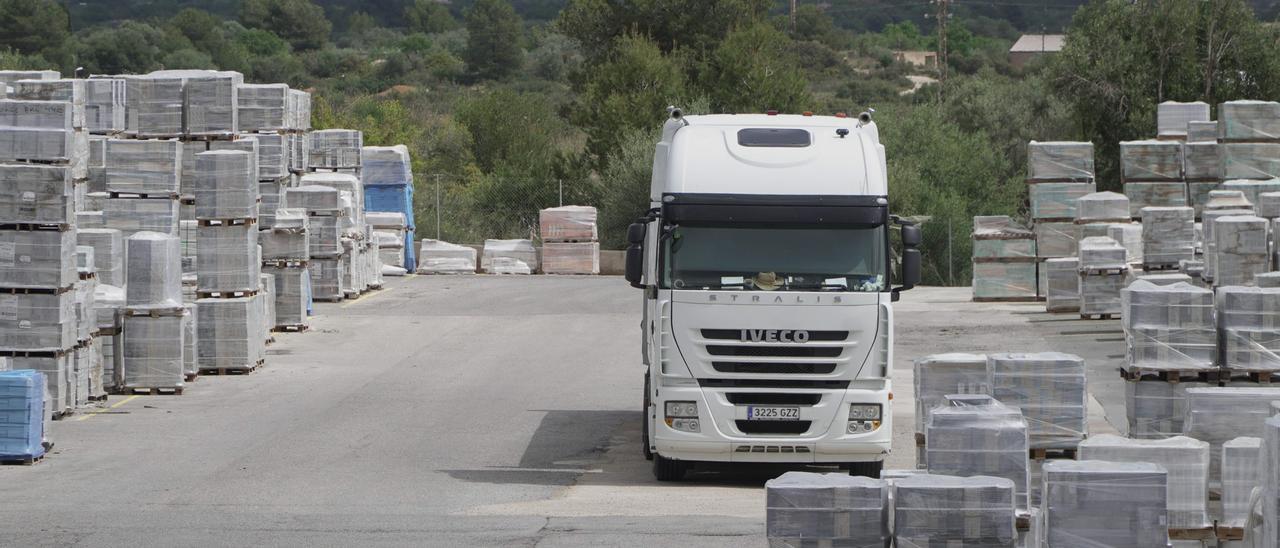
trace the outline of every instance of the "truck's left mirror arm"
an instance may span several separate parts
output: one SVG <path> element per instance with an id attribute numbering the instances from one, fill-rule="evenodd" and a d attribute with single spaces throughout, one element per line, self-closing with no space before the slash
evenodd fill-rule
<path id="1" fill-rule="evenodd" d="M 894 222 L 900 226 L 901 232 L 901 239 L 903 246 L 901 277 L 902 285 L 891 290 L 893 302 L 900 298 L 900 292 L 911 289 L 921 282 L 921 256 L 918 248 L 921 242 L 921 234 L 918 226 L 913 222 L 895 218 Z"/>

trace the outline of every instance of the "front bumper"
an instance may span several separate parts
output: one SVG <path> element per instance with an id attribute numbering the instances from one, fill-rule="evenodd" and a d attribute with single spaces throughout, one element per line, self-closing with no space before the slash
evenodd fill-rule
<path id="1" fill-rule="evenodd" d="M 728 404 L 723 393 L 732 390 L 697 387 L 663 387 L 661 397 L 649 411 L 652 422 L 653 442 L 656 452 L 666 458 L 689 461 L 773 463 L 843 463 L 881 461 L 890 453 L 892 442 L 892 416 L 889 397 L 891 388 L 886 380 L 884 388 L 874 390 L 851 388 L 846 390 L 824 391 L 823 404 L 802 408 L 802 418 L 812 421 L 814 426 L 803 435 L 744 435 L 733 424 L 746 413 L 742 407 Z M 661 412 L 667 400 L 678 401 L 698 400 L 701 429 L 699 433 L 677 431 L 667 426 Z M 849 403 L 878 403 L 882 405 L 882 423 L 875 431 L 852 434 L 846 432 Z"/>

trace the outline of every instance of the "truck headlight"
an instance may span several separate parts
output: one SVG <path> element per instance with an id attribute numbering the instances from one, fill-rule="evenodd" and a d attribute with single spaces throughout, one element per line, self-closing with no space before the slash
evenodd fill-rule
<path id="1" fill-rule="evenodd" d="M 871 432 L 879 428 L 881 424 L 882 406 L 879 404 L 851 404 L 849 410 L 847 429 L 847 433 L 851 434 L 866 433 Z"/>
<path id="2" fill-rule="evenodd" d="M 692 401 L 669 401 L 665 403 L 665 421 L 667 425 L 675 430 L 696 433 L 700 432 L 700 426 L 698 418 L 698 407 L 696 402 Z"/>

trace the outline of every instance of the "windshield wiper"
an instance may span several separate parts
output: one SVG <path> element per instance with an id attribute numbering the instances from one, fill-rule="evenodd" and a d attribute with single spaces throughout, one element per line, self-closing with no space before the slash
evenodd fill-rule
<path id="1" fill-rule="evenodd" d="M 811 290 L 815 289 L 819 290 L 826 289 L 833 289 L 848 290 L 848 284 L 820 283 L 822 284 L 788 284 L 787 289 L 802 289 Z"/>

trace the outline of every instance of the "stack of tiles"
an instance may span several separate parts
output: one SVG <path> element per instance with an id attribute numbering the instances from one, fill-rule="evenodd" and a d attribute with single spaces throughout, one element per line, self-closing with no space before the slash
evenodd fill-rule
<path id="1" fill-rule="evenodd" d="M 102 135 L 116 135 L 126 130 L 126 111 L 127 85 L 125 80 L 120 78 L 98 78 L 94 77 L 85 81 L 86 98 L 85 103 L 85 112 L 86 128 L 91 134 Z"/>
<path id="2" fill-rule="evenodd" d="M 490 274 L 533 274 L 538 268 L 537 252 L 531 240 L 519 239 L 506 240 L 488 239 L 484 245 L 481 264 L 483 271 Z"/>
<path id="3" fill-rule="evenodd" d="M 1019 410 L 993 401 L 987 404 L 936 408 L 930 413 L 925 440 L 924 465 L 929 474 L 960 476 L 988 476 L 1008 479 L 1014 483 L 1015 506 L 1020 509 L 1029 509 L 1029 448 L 1027 423 Z"/>
<path id="4" fill-rule="evenodd" d="M 476 250 L 472 247 L 431 239 L 423 239 L 421 243 L 418 268 L 417 272 L 421 274 L 472 274 L 477 272 Z"/>
<path id="5" fill-rule="evenodd" d="M 1036 242 L 1036 234 L 1014 223 L 1008 216 L 975 216 L 972 236 L 973 270 L 973 297 L 975 301 L 1010 300 L 1036 300 L 1038 293 Z"/>
<path id="6" fill-rule="evenodd" d="M 895 480 L 893 485 L 895 546 L 906 548 L 928 548 L 938 546 L 980 546 L 994 548 L 1012 548 L 1016 545 L 1015 510 L 1015 486 L 1009 479 L 979 476 L 959 477 L 918 474 Z"/>
<path id="7" fill-rule="evenodd" d="M 990 395 L 990 389 L 986 372 L 987 356 L 980 354 L 949 353 L 932 355 L 917 359 L 914 363 L 915 417 L 915 432 L 920 435 L 924 434 L 930 412 L 935 408 L 946 405 L 946 396 L 960 394 Z"/>
<path id="8" fill-rule="evenodd" d="M 1268 288 L 1237 286 L 1224 286 L 1217 289 L 1217 315 L 1223 349 L 1222 364 L 1229 372 L 1244 373 L 1270 373 L 1280 371 L 1280 288 Z"/>
<path id="9" fill-rule="evenodd" d="M 1250 503 L 1253 490 L 1262 486 L 1262 477 L 1265 471 L 1260 468 L 1262 439 L 1255 437 L 1239 437 L 1223 443 L 1222 447 L 1221 466 L 1221 478 L 1222 522 L 1225 526 L 1238 528 L 1244 526 L 1250 510 Z"/>
<path id="10" fill-rule="evenodd" d="M 1213 526 L 1208 511 L 1209 485 L 1210 445 L 1205 442 L 1182 436 L 1159 440 L 1135 440 L 1107 434 L 1103 434 L 1081 442 L 1079 449 L 1079 460 L 1153 463 L 1164 467 L 1167 473 L 1167 507 L 1168 525 L 1170 529 L 1193 530 L 1202 530 Z"/>
<path id="11" fill-rule="evenodd" d="M 771 546 L 798 546 L 821 545 L 859 547 L 886 547 L 890 541 L 889 524 L 889 487 L 884 480 L 848 476 L 844 474 L 820 474 L 801 472 L 788 472 L 766 483 L 766 533 Z"/>
<path id="12" fill-rule="evenodd" d="M 1217 239 L 1216 232 L 1218 219 L 1232 216 L 1243 217 L 1252 216 L 1252 209 L 1217 209 L 1211 207 L 1214 199 L 1210 199 L 1210 207 L 1206 209 L 1202 215 L 1203 248 L 1204 268 L 1202 278 L 1208 283 L 1214 283 L 1216 276 Z M 1213 191 L 1217 192 L 1227 192 L 1240 193 L 1234 191 Z"/>
<path id="13" fill-rule="evenodd" d="M 599 274 L 599 247 L 596 223 L 597 209 L 590 206 L 562 206 L 540 210 L 539 221 L 542 242 L 542 271 L 547 274 Z"/>
<path id="14" fill-rule="evenodd" d="M 340 281 L 343 268 L 343 250 L 341 242 L 341 221 L 344 213 L 338 189 L 321 186 L 305 186 L 287 189 L 286 202 L 295 208 L 304 209 L 307 215 L 308 264 L 310 271 L 312 299 L 337 302 L 343 298 L 343 290 Z"/>
<path id="15" fill-rule="evenodd" d="M 1030 211 L 1036 242 L 1036 257 L 1042 262 L 1048 259 L 1076 256 L 1077 237 L 1074 221 L 1077 215 L 1077 200 L 1095 192 L 1093 144 L 1086 142 L 1031 142 L 1028 146 L 1028 186 L 1030 201 Z M 1044 297 L 1044 287 L 1039 292 Z"/>
<path id="16" fill-rule="evenodd" d="M 1273 518 L 1280 515 L 1280 417 L 1267 418 L 1264 424 L 1262 437 L 1263 441 L 1262 458 L 1259 468 L 1262 472 L 1262 508 L 1264 517 L 1263 524 L 1264 535 L 1262 541 L 1262 546 L 1269 547 L 1280 546 L 1280 521 Z"/>
<path id="17" fill-rule="evenodd" d="M 1030 447 L 1034 449 L 1072 449 L 1087 436 L 1087 410 L 1086 369 L 1084 360 L 1075 355 L 1052 352 L 1029 354 L 1003 353 L 988 355 L 988 380 L 993 398 L 1006 405 L 1020 409 L 1027 422 Z"/>
<path id="18" fill-rule="evenodd" d="M 1168 474 L 1161 465 L 1144 462 L 1127 462 L 1054 460 L 1045 464 L 1043 470 L 1044 491 L 1041 514 L 1045 519 L 1045 533 L 1048 546 L 1105 546 L 1113 548 L 1148 548 L 1168 546 L 1168 528 L 1166 516 Z"/>
<path id="19" fill-rule="evenodd" d="M 154 232 L 176 236 L 179 224 L 179 195 L 184 143 L 174 140 L 153 140 L 149 141 L 110 139 L 105 142 L 105 186 L 109 196 L 104 205 L 104 227 L 121 231 L 125 239 L 139 232 Z"/>
<path id="20" fill-rule="evenodd" d="M 1080 313 L 1082 317 L 1091 318 L 1095 316 L 1104 317 L 1119 315 L 1122 311 L 1120 297 L 1129 272 L 1126 249 L 1109 237 L 1089 237 L 1081 240 L 1078 267 L 1080 278 Z"/>
<path id="21" fill-rule="evenodd" d="M 1079 242 L 1088 237 L 1107 236 L 1108 227 L 1112 224 L 1127 224 L 1131 222 L 1129 203 L 1129 199 L 1124 195 L 1112 192 L 1098 192 L 1081 197 L 1077 202 L 1077 210 L 1075 219 L 1076 241 Z"/>
<path id="22" fill-rule="evenodd" d="M 184 337 L 184 322 L 189 321 L 188 310 L 183 306 L 179 242 L 175 236 L 151 232 L 140 232 L 128 238 L 126 245 L 126 271 L 127 281 L 121 357 L 122 384 L 125 391 L 151 393 L 163 392 L 182 393 L 186 380 L 183 357 Z"/>
<path id="23" fill-rule="evenodd" d="M 1140 278 L 1122 290 L 1123 325 L 1128 351 L 1127 370 L 1136 376 L 1143 371 L 1163 371 L 1210 370 L 1216 368 L 1218 340 L 1214 304 L 1214 292 L 1185 283 L 1161 285 Z"/>
<path id="24" fill-rule="evenodd" d="M 1223 178 L 1227 180 L 1234 179 L 1247 179 L 1266 180 L 1280 176 L 1280 103 L 1269 101 L 1242 100 L 1225 102 L 1219 105 L 1219 140 L 1223 166 Z"/>
<path id="25" fill-rule="evenodd" d="M 377 232 L 373 233 L 379 242 L 379 254 L 382 264 L 404 270 L 406 265 L 406 256 L 404 250 L 408 226 L 403 213 L 368 211 L 366 215 L 367 223 Z"/>
<path id="26" fill-rule="evenodd" d="M 279 330 L 301 331 L 307 328 L 307 312 L 310 302 L 310 272 L 309 217 L 306 209 L 281 209 L 276 211 L 276 224 L 270 229 L 259 233 L 262 252 L 262 273 L 274 275 L 275 322 L 272 327 Z"/>
<path id="27" fill-rule="evenodd" d="M 42 458 L 45 454 L 44 437 L 44 417 L 46 413 L 46 403 L 45 398 L 47 383 L 42 372 L 33 370 L 23 370 L 11 371 L 0 368 L 0 461 L 30 463 Z"/>
<path id="28" fill-rule="evenodd" d="M 1130 206 L 1129 217 L 1140 217 L 1140 210 L 1145 207 L 1181 207 L 1187 205 L 1187 188 L 1183 178 L 1183 144 L 1175 141 L 1147 140 L 1143 141 L 1128 141 L 1120 143 L 1121 176 L 1125 195 L 1129 198 Z"/>
<path id="29" fill-rule="evenodd" d="M 396 266 L 410 272 L 417 268 L 416 251 L 414 245 L 415 219 L 413 201 L 413 179 L 412 166 L 408 150 L 403 144 L 390 147 L 363 147 L 362 154 L 363 181 L 365 196 L 365 209 L 369 212 L 397 213 L 403 215 L 405 228 L 402 237 L 403 243 L 399 249 L 403 257 L 397 261 L 387 260 L 395 251 L 388 251 L 380 246 L 380 253 L 384 258 L 382 263 Z"/>
<path id="30" fill-rule="evenodd" d="M 1194 219 L 1195 213 L 1192 207 L 1146 207 L 1141 210 L 1141 222 L 1142 263 L 1145 270 L 1176 270 L 1182 260 L 1193 260 L 1195 255 L 1194 242 L 1195 233 Z"/>
<path id="31" fill-rule="evenodd" d="M 1214 286 L 1253 285 L 1255 275 L 1269 271 L 1270 257 L 1268 237 L 1269 221 L 1263 218 L 1254 216 L 1220 216 L 1213 221 L 1214 245 L 1213 252 L 1206 255 L 1206 261 L 1213 264 Z"/>
<path id="32" fill-rule="evenodd" d="M 1224 443 L 1238 437 L 1261 437 L 1263 433 L 1263 421 L 1274 414 L 1270 402 L 1280 400 L 1280 388 L 1264 387 L 1209 387 L 1205 388 L 1190 388 L 1186 390 L 1186 409 L 1183 427 L 1185 435 L 1211 444 L 1211 477 L 1220 478 L 1222 447 Z"/>
<path id="33" fill-rule="evenodd" d="M 1080 278 L 1078 268 L 1079 260 L 1075 257 L 1049 259 L 1043 262 L 1040 267 L 1045 270 L 1044 280 L 1047 286 L 1045 291 L 1046 301 L 1046 312 L 1078 312 L 1080 308 Z"/>
<path id="34" fill-rule="evenodd" d="M 1159 139 L 1180 141 L 1189 139 L 1189 123 L 1210 121 L 1210 106 L 1203 102 L 1186 102 L 1166 101 L 1159 104 L 1157 108 L 1157 134 Z"/>

